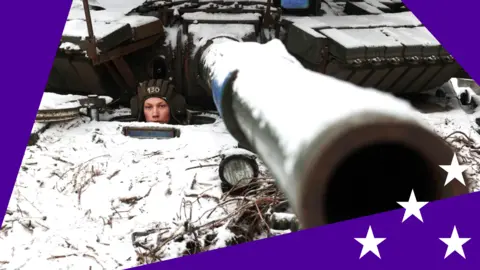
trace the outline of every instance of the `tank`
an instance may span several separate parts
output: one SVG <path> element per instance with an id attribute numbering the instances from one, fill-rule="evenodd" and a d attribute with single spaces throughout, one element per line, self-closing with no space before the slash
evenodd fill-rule
<path id="1" fill-rule="evenodd" d="M 81 101 L 89 106 L 91 119 L 97 119 L 98 96 L 107 95 L 129 105 L 133 115 L 137 112 L 136 90 L 146 81 L 154 79 L 162 87 L 169 87 L 184 96 L 191 110 L 217 110 L 229 133 L 243 146 L 263 161 L 284 192 L 302 228 L 309 228 L 399 208 L 395 201 L 415 188 L 419 198 L 431 201 L 468 193 L 465 187 L 458 183 L 444 187 L 446 172 L 438 171 L 438 164 L 449 164 L 453 151 L 441 138 L 418 123 L 417 112 L 405 102 L 381 92 L 392 93 L 399 96 L 417 94 L 442 86 L 453 77 L 467 76 L 455 60 L 399 0 L 336 1 L 293 0 L 211 1 L 146 1 L 128 11 L 111 12 L 92 1 L 75 2 L 69 15 L 48 82 L 47 91 L 68 94 L 88 94 L 89 98 Z M 181 136 L 177 129 L 126 128 L 122 132 L 126 135 L 138 138 L 153 137 L 169 138 Z M 244 160 L 251 169 L 230 169 L 225 158 L 220 173 L 223 178 L 237 178 L 233 173 L 243 172 L 254 176 L 259 173 L 249 158 Z M 308 116 L 306 122 L 295 125 L 299 113 Z M 350 110 L 332 104 L 332 100 L 342 100 Z M 403 164 L 412 170 L 398 171 L 397 164 Z M 362 200 L 362 194 L 375 192 L 368 200 Z M 294 113 L 283 112 L 286 103 Z M 385 181 L 385 176 L 393 171 L 396 177 L 389 175 L 390 181 Z M 383 91 L 363 91 L 366 87 Z M 344 185 L 353 187 L 345 192 Z M 327 90 L 327 96 L 317 92 Z M 340 205 L 349 200 L 345 208 Z"/>
<path id="2" fill-rule="evenodd" d="M 96 1 L 75 0 L 69 14 L 49 78 L 46 91 L 60 93 L 108 95 L 122 103 L 132 105 L 131 98 L 135 96 L 137 87 L 141 82 L 151 79 L 159 79 L 175 86 L 176 91 L 185 97 L 190 107 L 210 110 L 215 109 L 209 88 L 200 77 L 200 56 L 212 38 L 222 36 L 237 40 L 264 43 L 278 38 L 294 56 L 308 69 L 362 86 L 375 88 L 398 95 L 410 95 L 433 89 L 442 85 L 453 77 L 469 77 L 452 57 L 400 0 L 249 0 L 243 1 L 231 0 L 131 1 L 131 10 L 111 11 L 99 5 Z"/>

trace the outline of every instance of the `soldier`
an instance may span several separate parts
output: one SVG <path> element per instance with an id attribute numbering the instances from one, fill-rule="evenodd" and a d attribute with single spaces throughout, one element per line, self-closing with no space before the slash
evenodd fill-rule
<path id="1" fill-rule="evenodd" d="M 186 124 L 187 122 L 186 103 L 184 97 L 176 92 L 173 85 L 169 81 L 158 79 L 160 80 L 150 80 L 139 84 L 137 91 L 136 101 L 133 101 L 132 106 L 132 111 L 134 111 L 137 106 L 137 120 L 141 122 L 151 122 L 169 124 Z"/>

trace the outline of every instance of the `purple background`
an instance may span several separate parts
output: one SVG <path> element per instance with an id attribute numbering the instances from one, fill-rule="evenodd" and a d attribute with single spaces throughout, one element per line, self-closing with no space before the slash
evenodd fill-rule
<path id="1" fill-rule="evenodd" d="M 422 210 L 424 224 L 413 217 L 401 224 L 404 211 L 399 210 L 278 237 L 196 255 L 143 267 L 147 268 L 181 269 L 300 269 L 321 269 L 325 267 L 340 269 L 360 268 L 365 269 L 478 269 L 480 257 L 476 256 L 480 249 L 480 223 L 476 215 L 480 212 L 480 194 L 472 194 L 428 204 Z M 3 117 L 3 129 L 10 131 L 1 133 L 2 150 L 7 157 L 2 163 L 0 206 L 4 210 L 8 203 L 40 101 L 71 3 L 70 1 L 12 1 L 2 1 L 2 62 L 4 66 L 2 78 L 3 102 L 1 109 Z M 480 2 L 476 0 L 403 0 L 409 7 L 474 79 L 480 77 L 480 55 L 478 51 Z M 379 247 L 382 260 L 370 253 L 358 260 L 362 247 L 354 238 L 365 237 L 370 224 L 375 236 L 388 238 Z M 455 224 L 461 237 L 473 238 L 463 246 L 467 260 L 455 253 L 444 259 L 447 246 L 438 238 L 450 236 Z"/>

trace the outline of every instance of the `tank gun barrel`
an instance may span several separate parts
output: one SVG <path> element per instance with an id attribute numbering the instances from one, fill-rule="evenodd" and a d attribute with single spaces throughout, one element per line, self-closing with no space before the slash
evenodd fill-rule
<path id="1" fill-rule="evenodd" d="M 350 83 L 307 70 L 287 52 L 281 41 L 274 40 L 264 44 L 249 42 L 237 42 L 228 38 L 219 37 L 209 41 L 197 52 L 201 55 L 199 63 L 200 78 L 208 87 L 227 128 L 235 139 L 254 150 L 267 166 L 286 195 L 303 228 L 309 228 L 400 208 L 396 201 L 407 201 L 413 189 L 418 201 L 431 201 L 467 193 L 467 188 L 456 181 L 444 186 L 447 174 L 438 166 L 451 163 L 453 155 L 451 148 L 419 120 L 421 115 L 406 102 L 374 89 L 361 88 Z"/>

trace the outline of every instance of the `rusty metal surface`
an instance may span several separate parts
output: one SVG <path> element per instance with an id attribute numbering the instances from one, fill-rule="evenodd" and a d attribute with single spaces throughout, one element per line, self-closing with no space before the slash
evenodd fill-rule
<path id="1" fill-rule="evenodd" d="M 162 35 L 164 34 L 164 30 L 162 21 L 155 21 L 150 23 L 146 24 L 133 28 L 133 41 L 137 41 L 153 36 L 158 35 Z"/>
<path id="2" fill-rule="evenodd" d="M 125 81 L 130 88 L 135 89 L 137 84 L 137 82 L 135 78 L 135 76 L 129 66 L 122 57 L 117 57 L 119 58 L 114 58 L 112 61 L 122 77 L 123 77 Z"/>
<path id="3" fill-rule="evenodd" d="M 164 36 L 162 35 L 156 35 L 151 37 L 150 37 L 137 42 L 133 43 L 120 47 L 117 48 L 107 52 L 104 52 L 98 56 L 98 60 L 93 62 L 96 66 L 97 65 L 110 61 L 114 60 L 115 58 L 122 57 L 140 50 L 147 47 L 151 46 L 158 40 Z"/>
<path id="4" fill-rule="evenodd" d="M 89 36 L 87 39 L 88 45 L 87 52 L 89 57 L 94 61 L 96 61 L 97 57 L 96 44 L 96 39 L 95 39 L 93 27 L 92 22 L 88 0 L 83 0 L 83 4 L 85 15 L 88 32 Z"/>
<path id="5" fill-rule="evenodd" d="M 72 66 L 74 67 L 78 75 L 83 82 L 86 88 L 99 95 L 109 95 L 110 93 L 106 91 L 107 90 L 103 87 L 102 76 L 106 73 L 100 72 L 99 67 L 94 66 L 93 67 L 89 61 L 83 59 L 81 60 L 71 61 Z"/>
<path id="6" fill-rule="evenodd" d="M 96 47 L 100 50 L 99 54 L 101 54 L 101 52 L 104 52 L 112 50 L 125 42 L 133 40 L 134 36 L 133 32 L 133 28 L 128 24 L 124 24 L 124 25 L 118 28 L 114 31 L 108 34 L 103 36 L 96 41 Z"/>
<path id="7" fill-rule="evenodd" d="M 118 86 L 124 91 L 132 91 L 135 89 L 130 87 L 121 76 L 115 67 L 112 63 L 113 62 L 106 62 L 104 65 L 106 66 L 108 71 Z"/>

